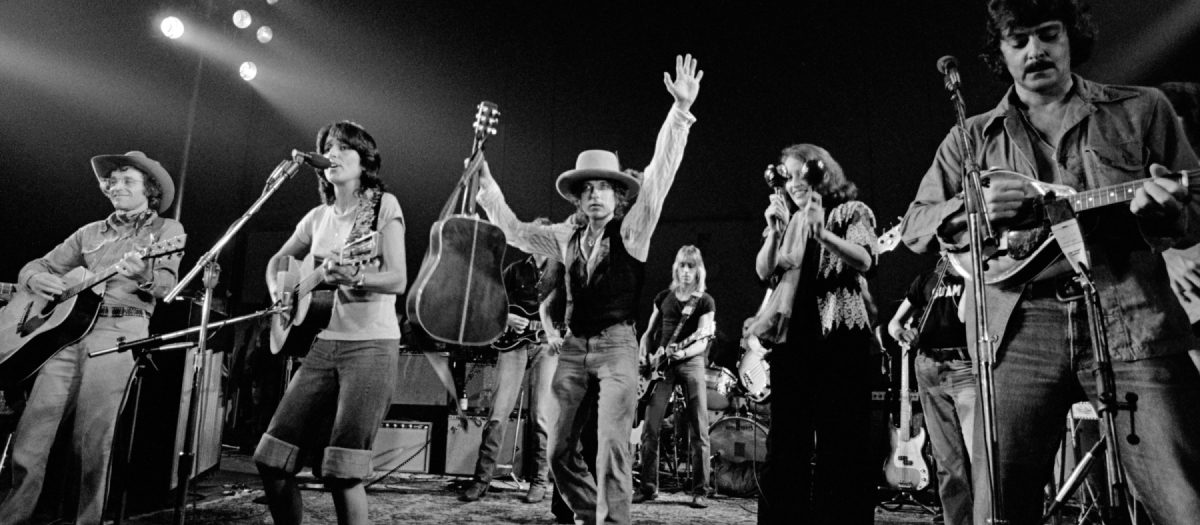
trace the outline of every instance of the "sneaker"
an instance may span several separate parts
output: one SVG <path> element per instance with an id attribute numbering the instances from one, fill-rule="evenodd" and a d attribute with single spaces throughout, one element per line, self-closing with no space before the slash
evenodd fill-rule
<path id="1" fill-rule="evenodd" d="M 648 492 L 639 491 L 635 493 L 632 499 L 632 503 L 641 503 L 654 500 L 658 498 L 658 494 L 657 491 L 646 493 Z"/>
<path id="2" fill-rule="evenodd" d="M 472 502 L 481 499 L 486 493 L 489 487 L 489 483 L 484 483 L 480 481 L 473 481 L 460 495 L 458 499 L 464 502 Z"/>
<path id="3" fill-rule="evenodd" d="M 701 494 L 695 494 L 692 499 L 690 505 L 693 508 L 701 509 L 709 507 L 708 501 L 705 495 Z"/>
<path id="4" fill-rule="evenodd" d="M 546 495 L 546 488 L 541 484 L 530 484 L 527 492 L 522 499 L 523 503 L 531 504 L 538 503 L 544 500 Z"/>

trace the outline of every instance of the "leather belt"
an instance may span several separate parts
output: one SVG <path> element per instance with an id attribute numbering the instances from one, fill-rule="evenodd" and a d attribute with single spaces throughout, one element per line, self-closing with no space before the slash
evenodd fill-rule
<path id="1" fill-rule="evenodd" d="M 934 360 L 941 361 L 950 361 L 959 360 L 970 361 L 971 357 L 966 347 L 951 347 L 949 348 L 936 348 L 922 349 L 922 353 Z"/>
<path id="2" fill-rule="evenodd" d="M 104 317 L 120 317 L 131 316 L 142 317 L 148 319 L 151 317 L 148 311 L 134 307 L 110 305 L 101 305 L 99 309 L 99 316 Z"/>

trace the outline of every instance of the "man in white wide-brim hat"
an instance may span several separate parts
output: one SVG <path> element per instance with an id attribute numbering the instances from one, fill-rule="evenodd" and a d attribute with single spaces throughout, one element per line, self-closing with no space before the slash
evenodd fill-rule
<path id="1" fill-rule="evenodd" d="M 64 501 L 62 519 L 81 524 L 100 524 L 104 507 L 113 435 L 126 381 L 134 367 L 133 354 L 126 352 L 91 358 L 87 354 L 148 336 L 148 322 L 158 297 L 164 296 L 177 282 L 178 257 L 151 258 L 138 252 L 156 243 L 173 247 L 182 242 L 183 229 L 179 222 L 158 215 L 171 207 L 175 189 L 167 170 L 138 150 L 121 155 L 99 155 L 90 160 L 101 191 L 115 209 L 106 219 L 85 225 L 41 258 L 27 263 L 19 273 L 19 283 L 34 296 L 47 300 L 60 296 L 77 282 L 71 271 L 81 267 L 96 275 L 110 270 L 117 274 L 103 283 L 103 294 L 97 299 L 84 294 L 76 296 L 71 316 L 91 325 L 84 336 L 58 350 L 36 373 L 25 410 L 15 431 L 12 451 L 14 484 L 0 510 L 0 523 L 23 523 L 31 518 L 42 490 L 51 449 L 61 426 L 72 430 L 68 471 L 80 473 L 78 500 Z"/>
<path id="2" fill-rule="evenodd" d="M 641 178 L 637 172 L 623 171 L 614 152 L 592 149 L 579 154 L 575 168 L 559 175 L 556 185 L 561 195 L 578 206 L 574 222 L 546 226 L 518 221 L 484 163 L 478 201 L 516 249 L 562 261 L 566 268 L 565 286 L 568 301 L 565 338 L 552 338 L 549 343 L 562 349 L 553 383 L 553 394 L 561 409 L 551 434 L 551 464 L 556 484 L 579 523 L 629 523 L 632 492 L 630 437 L 635 412 L 639 357 L 635 330 L 636 306 L 642 291 L 645 260 L 662 205 L 682 158 L 693 117 L 689 111 L 697 95 L 703 74 L 690 54 L 676 59 L 676 78 L 664 73 L 664 84 L 675 101 L 657 137 L 655 153 Z M 594 482 L 576 448 L 587 413 L 598 410 L 598 448 Z M 580 406 L 591 393 L 597 399 L 595 408 Z M 598 392 L 589 392 L 589 384 L 598 384 Z"/>

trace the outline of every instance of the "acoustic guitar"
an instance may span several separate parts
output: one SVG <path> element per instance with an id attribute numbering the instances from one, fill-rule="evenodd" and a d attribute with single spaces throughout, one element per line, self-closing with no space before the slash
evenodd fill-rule
<path id="1" fill-rule="evenodd" d="M 313 253 L 309 253 L 302 262 L 288 257 L 288 268 L 278 272 L 272 297 L 278 297 L 277 289 L 289 290 L 280 303 L 287 307 L 282 313 L 272 316 L 270 326 L 270 353 L 299 357 L 305 356 L 319 332 L 327 327 L 331 318 L 338 288 L 324 283 L 328 260 L 319 262 Z M 341 266 L 365 267 L 377 263 L 379 251 L 377 239 L 378 232 L 371 232 L 348 242 L 337 254 L 337 264 Z"/>
<path id="2" fill-rule="evenodd" d="M 91 329 L 99 312 L 103 289 L 92 289 L 117 275 L 116 263 L 95 274 L 83 267 L 77 267 L 62 277 L 69 287 L 51 301 L 21 288 L 0 313 L 0 388 L 11 387 L 30 377 L 61 349 L 82 339 Z M 135 252 L 145 261 L 180 253 L 186 245 L 186 235 L 179 235 L 150 245 Z"/>
<path id="3" fill-rule="evenodd" d="M 899 399 L 900 411 L 898 424 L 892 430 L 890 444 L 891 450 L 883 466 L 885 477 L 891 487 L 902 490 L 922 490 L 930 483 L 929 468 L 923 454 L 926 437 L 924 428 L 919 428 L 917 433 L 913 435 L 911 426 L 912 406 L 912 398 L 909 388 L 909 363 L 912 358 L 909 344 L 899 343 L 901 350 L 900 392 Z M 911 328 L 911 318 L 905 328 Z"/>
<path id="4" fill-rule="evenodd" d="M 981 174 L 985 181 L 1019 181 L 1027 184 L 1026 195 L 1030 206 L 1024 207 L 1016 222 L 1021 226 L 1006 228 L 997 226 L 998 245 L 990 244 L 984 247 L 984 284 L 1009 286 L 1024 283 L 1035 276 L 1061 256 L 1061 251 L 1051 233 L 1051 225 L 1038 201 L 1052 194 L 1055 198 L 1067 200 L 1076 213 L 1110 205 L 1129 202 L 1148 178 L 1090 190 L 1078 191 L 1068 186 L 1043 182 L 1023 174 L 1003 169 L 990 169 Z M 951 254 L 950 261 L 955 271 L 965 279 L 971 280 L 971 251 Z M 1189 187 L 1189 178 L 1199 172 L 1192 170 L 1169 174 L 1165 177 L 1177 178 L 1185 187 Z"/>
<path id="5" fill-rule="evenodd" d="M 489 345 L 500 336 L 507 325 L 507 294 L 503 285 L 501 264 L 506 246 L 505 234 L 499 227 L 479 217 L 475 210 L 479 171 L 484 161 L 483 149 L 488 137 L 495 134 L 499 116 L 498 106 L 485 100 L 477 106 L 472 153 L 464 173 L 437 221 L 431 226 L 429 247 L 406 301 L 406 312 L 431 338 L 444 343 L 463 346 Z"/>

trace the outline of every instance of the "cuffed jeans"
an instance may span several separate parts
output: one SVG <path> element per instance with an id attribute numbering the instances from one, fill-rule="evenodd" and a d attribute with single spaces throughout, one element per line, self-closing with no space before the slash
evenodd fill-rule
<path id="1" fill-rule="evenodd" d="M 549 472 L 548 449 L 551 423 L 556 419 L 556 406 L 550 394 L 553 377 L 558 364 L 558 355 L 550 353 L 548 344 L 525 344 L 516 349 L 499 354 L 497 365 L 498 384 L 490 412 L 488 424 L 484 428 L 475 470 L 475 480 L 484 483 L 490 483 L 501 448 L 509 416 L 520 394 L 521 380 L 527 369 L 529 374 L 530 410 L 533 415 L 533 437 L 534 448 L 526 452 L 532 454 L 533 470 L 527 477 L 531 485 L 547 485 Z"/>
<path id="2" fill-rule="evenodd" d="M 395 383 L 398 363 L 398 340 L 340 341 L 317 339 L 292 380 L 254 454 L 256 463 L 293 475 L 304 466 L 304 452 L 324 456 L 314 469 L 316 475 L 324 478 L 363 480 L 371 474 L 372 443 L 388 408 Z"/>
<path id="3" fill-rule="evenodd" d="M 937 467 L 939 491 L 945 525 L 972 525 L 973 506 L 971 468 L 971 451 L 968 445 L 973 442 L 974 418 L 977 390 L 972 361 L 961 359 L 938 360 L 935 352 L 919 352 L 913 361 L 925 422 Z"/>
<path id="4" fill-rule="evenodd" d="M 997 448 L 996 474 L 1004 502 L 1003 517 L 1013 523 L 1040 523 L 1043 506 L 1043 487 L 1052 467 L 1067 412 L 1085 394 L 1096 405 L 1095 365 L 1084 303 L 1060 303 L 1056 298 L 1025 298 L 1017 305 L 1007 327 L 994 371 Z M 1200 374 L 1185 353 L 1130 361 L 1112 361 L 1118 399 L 1123 400 L 1129 391 L 1138 395 L 1136 412 L 1117 412 L 1116 425 L 1121 458 L 1132 487 L 1157 525 L 1195 524 L 1200 512 L 1200 383 Z M 983 525 L 990 516 L 990 498 L 985 468 L 975 468 L 975 522 Z M 975 432 L 976 457 L 983 458 L 984 432 Z M 1141 442 L 1130 445 L 1125 438 L 1135 430 Z M 982 414 L 977 409 L 976 426 L 982 429 Z"/>
<path id="5" fill-rule="evenodd" d="M 113 437 L 124 389 L 135 364 L 131 353 L 117 353 L 91 358 L 86 354 L 118 345 L 122 339 L 142 338 L 147 334 L 148 320 L 137 316 L 120 317 L 98 317 L 90 333 L 77 343 L 67 346 L 50 358 L 37 374 L 27 405 L 15 431 L 12 452 L 14 486 L 0 509 L 0 525 L 23 523 L 31 518 L 45 481 L 46 467 L 55 438 L 66 417 L 72 417 L 72 463 L 79 467 L 79 495 L 74 516 L 77 524 L 100 524 L 104 507 Z M 72 502 L 65 502 L 65 512 L 72 511 Z"/>
<path id="6" fill-rule="evenodd" d="M 656 386 L 645 416 L 646 425 L 642 433 L 641 491 L 651 495 L 658 490 L 659 437 L 668 402 L 676 383 L 683 386 L 686 399 L 693 478 L 692 493 L 708 495 L 708 485 L 711 474 L 707 403 L 706 366 L 704 355 L 698 355 L 670 366 L 663 378 Z"/>
<path id="7" fill-rule="evenodd" d="M 558 403 L 560 412 L 552 433 L 552 467 L 557 485 L 579 524 L 608 523 L 630 524 L 632 488 L 630 437 L 636 406 L 637 362 L 637 341 L 632 324 L 620 323 L 605 328 L 600 334 L 585 338 L 568 336 L 563 344 L 553 385 L 554 396 Z M 591 476 L 577 446 L 582 428 L 591 412 L 582 404 L 590 389 L 597 389 L 598 443 L 595 481 Z"/>

